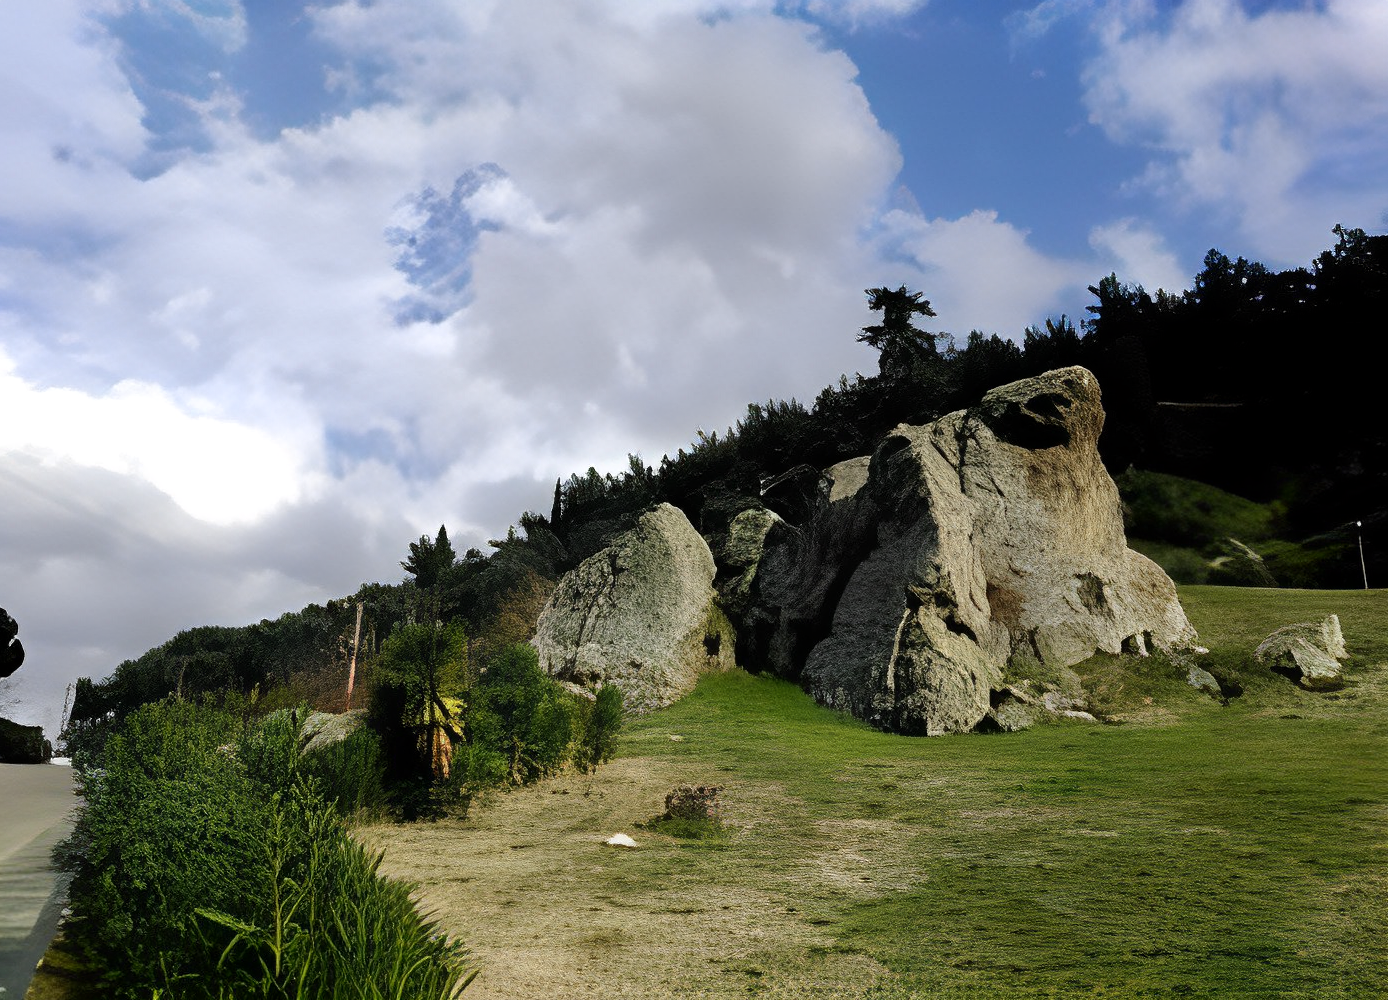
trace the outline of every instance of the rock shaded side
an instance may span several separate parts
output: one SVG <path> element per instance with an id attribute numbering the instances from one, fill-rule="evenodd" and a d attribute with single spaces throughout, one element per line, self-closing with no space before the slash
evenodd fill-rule
<path id="1" fill-rule="evenodd" d="M 1104 417 L 1097 382 L 1087 370 L 1072 367 L 995 389 L 969 410 L 952 413 L 927 426 L 898 426 L 872 454 L 865 481 L 823 504 L 814 518 L 764 551 L 755 585 L 765 634 L 752 644 L 759 659 L 748 663 L 799 678 L 818 700 L 899 732 L 932 734 L 971 729 L 998 707 L 1010 706 L 996 724 L 1015 729 L 1025 707 L 1005 692 L 1022 690 L 1032 673 L 1061 677 L 1063 690 L 1067 667 L 1099 651 L 1139 653 L 1188 645 L 1195 637 L 1170 580 L 1154 563 L 1126 547 L 1117 491 L 1096 450 Z"/>
<path id="2" fill-rule="evenodd" d="M 1289 676 L 1303 687 L 1312 690 L 1332 690 L 1343 686 L 1340 661 L 1348 657 L 1338 616 L 1333 614 L 1318 622 L 1292 624 L 1278 629 L 1266 638 L 1255 650 L 1255 658 L 1272 669 Z"/>
<path id="3" fill-rule="evenodd" d="M 715 563 L 707 544 L 679 509 L 665 503 L 641 516 L 636 526 L 563 577 L 541 613 L 534 641 L 542 668 L 561 681 L 591 689 L 610 683 L 622 689 L 628 710 L 639 713 L 668 705 L 692 689 L 701 673 L 734 667 L 735 635 L 726 617 L 714 602 Z"/>

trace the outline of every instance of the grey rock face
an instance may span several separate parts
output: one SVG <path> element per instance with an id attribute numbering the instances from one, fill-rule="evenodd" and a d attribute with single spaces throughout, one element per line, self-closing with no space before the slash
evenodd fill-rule
<path id="1" fill-rule="evenodd" d="M 358 709 L 340 714 L 312 712 L 304 723 L 302 731 L 303 746 L 301 752 L 306 756 L 310 756 L 346 740 L 350 736 L 365 725 L 366 713 L 364 709 Z"/>
<path id="2" fill-rule="evenodd" d="M 1218 681 L 1214 675 L 1197 665 L 1190 664 L 1187 671 L 1187 684 L 1195 689 L 1200 690 L 1216 698 L 1223 698 L 1223 693 Z"/>
<path id="3" fill-rule="evenodd" d="M 1267 637 L 1255 650 L 1255 659 L 1273 669 L 1286 674 L 1309 690 L 1332 690 L 1343 686 L 1340 660 L 1348 657 L 1338 616 L 1333 614 L 1319 622 L 1299 623 L 1280 628 Z"/>
<path id="4" fill-rule="evenodd" d="M 1013 729 L 1033 708 L 999 696 L 1009 682 L 1038 673 L 1053 676 L 1098 651 L 1140 653 L 1189 645 L 1195 637 L 1169 578 L 1154 563 L 1126 547 L 1117 490 L 1096 451 L 1103 415 L 1098 384 L 1086 369 L 1069 368 L 994 389 L 976 406 L 923 426 L 899 426 L 881 442 L 869 461 L 865 483 L 831 496 L 808 524 L 788 532 L 764 551 L 755 583 L 759 634 L 749 645 L 756 665 L 799 678 L 819 700 L 897 732 L 932 734 L 971 729 L 993 710 L 993 702 L 1014 704 L 997 724 Z M 1070 704 L 1061 714 L 1083 710 L 1083 704 Z M 851 477 L 831 476 L 835 486 Z"/>
<path id="5" fill-rule="evenodd" d="M 732 520 L 720 560 L 723 577 L 718 587 L 720 604 L 731 614 L 739 614 L 747 608 L 752 597 L 752 586 L 756 578 L 769 536 L 775 528 L 784 524 L 781 517 L 768 509 L 745 509 Z"/>
<path id="6" fill-rule="evenodd" d="M 543 669 L 560 680 L 592 689 L 610 683 L 622 689 L 628 710 L 639 713 L 667 705 L 692 689 L 700 673 L 734 667 L 735 634 L 714 600 L 714 561 L 707 544 L 678 508 L 665 503 L 643 515 L 636 526 L 562 578 L 540 616 L 534 643 Z"/>

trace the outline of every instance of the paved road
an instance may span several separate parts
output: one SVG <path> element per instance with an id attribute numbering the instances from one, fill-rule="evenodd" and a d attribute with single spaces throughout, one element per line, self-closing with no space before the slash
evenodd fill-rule
<path id="1" fill-rule="evenodd" d="M 25 995 L 34 968 L 54 935 L 63 904 L 64 890 L 50 864 L 50 849 L 70 831 L 71 812 L 78 803 L 74 793 L 72 769 L 65 766 L 0 764 L 0 983 L 2 1000 L 18 1000 Z"/>

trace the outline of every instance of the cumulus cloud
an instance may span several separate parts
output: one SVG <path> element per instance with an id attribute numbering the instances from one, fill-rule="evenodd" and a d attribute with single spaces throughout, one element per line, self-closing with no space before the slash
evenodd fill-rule
<path id="1" fill-rule="evenodd" d="M 896 280 L 926 288 L 948 326 L 1018 334 L 1084 281 L 990 212 L 934 221 L 909 208 L 882 214 L 901 163 L 897 145 L 873 117 L 851 61 L 792 5 L 766 2 L 347 2 L 303 11 L 343 112 L 303 126 L 258 132 L 242 112 L 274 96 L 235 90 L 222 70 L 259 42 L 240 3 L 155 7 L 56 0 L 0 14 L 0 163 L 8 179 L 0 194 L 0 560 L 12 572 L 0 601 L 22 621 L 31 677 L 98 674 L 195 622 L 246 622 L 350 591 L 365 579 L 394 579 L 407 541 L 445 521 L 459 545 L 484 544 L 525 508 L 547 505 L 553 478 L 592 466 L 616 470 L 636 451 L 652 464 L 689 441 L 695 426 L 724 427 L 754 398 L 810 396 L 839 375 L 875 364 L 854 336 L 866 319 L 861 289 Z M 171 77 L 151 76 L 150 17 L 164 30 L 198 35 Z M 918 2 L 838 3 L 846 20 L 911 11 Z"/>
<path id="2" fill-rule="evenodd" d="M 979 210 L 957 220 L 940 219 L 930 220 L 915 212 L 897 209 L 885 214 L 880 237 L 884 251 L 915 268 L 942 326 L 961 336 L 972 329 L 1018 340 L 1026 327 L 1060 311 L 1082 294 L 1093 266 L 1091 262 L 1065 261 L 1047 256 L 1030 245 L 1027 233 L 999 219 L 995 211 Z"/>
<path id="3" fill-rule="evenodd" d="M 1004 19 L 1004 23 L 1011 37 L 1013 46 L 1018 47 L 1036 42 L 1043 38 L 1060 22 L 1092 10 L 1097 0 L 1044 0 L 1034 7 L 1014 12 Z"/>
<path id="4" fill-rule="evenodd" d="M 1110 271 L 1121 275 L 1124 282 L 1142 284 L 1147 291 L 1154 293 L 1160 289 L 1176 294 L 1188 287 L 1190 279 L 1183 271 L 1175 254 L 1168 249 L 1161 234 L 1131 218 L 1125 218 L 1110 224 L 1096 227 L 1090 232 L 1090 243 L 1102 260 L 1113 262 Z"/>
<path id="5" fill-rule="evenodd" d="M 275 429 L 238 424 L 198 410 L 214 404 L 194 397 L 184 406 L 159 385 L 123 380 L 99 398 L 71 388 L 34 388 L 12 374 L 13 365 L 0 350 L 0 425 L 7 428 L 4 451 L 63 460 L 138 477 L 163 492 L 188 515 L 214 525 L 258 520 L 281 505 L 298 499 L 312 471 L 300 467 L 301 455 L 313 453 L 313 436 L 295 447 L 294 436 L 301 436 L 302 424 Z"/>
<path id="6" fill-rule="evenodd" d="M 1238 0 L 1188 0 L 1168 11 L 1151 4 L 1109 4 L 1099 22 L 1101 50 L 1084 75 L 1090 118 L 1116 142 L 1148 145 L 1159 152 L 1138 184 L 1191 208 L 1229 219 L 1255 252 L 1269 260 L 1302 263 L 1325 245 L 1332 224 L 1374 226 L 1388 208 L 1388 59 L 1388 8 L 1376 0 L 1328 0 L 1320 4 L 1248 12 Z"/>

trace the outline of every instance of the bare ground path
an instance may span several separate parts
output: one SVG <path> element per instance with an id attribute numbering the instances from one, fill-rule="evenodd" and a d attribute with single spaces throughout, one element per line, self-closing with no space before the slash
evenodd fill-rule
<path id="1" fill-rule="evenodd" d="M 68 766 L 0 764 L 0 989 L 0 997 L 16 1000 L 24 995 L 36 965 L 56 931 L 64 890 L 50 864 L 51 848 L 71 831 L 71 811 L 77 806 L 72 769 Z"/>
<path id="2" fill-rule="evenodd" d="M 493 798 L 468 819 L 358 829 L 362 840 L 386 852 L 382 871 L 420 884 L 419 897 L 447 931 L 466 942 L 482 971 L 466 995 L 474 1000 L 694 997 L 858 997 L 870 988 L 884 970 L 862 955 L 836 953 L 814 901 L 828 905 L 855 894 L 856 869 L 866 869 L 862 843 L 846 840 L 841 850 L 804 870 L 787 872 L 749 834 L 770 816 L 795 807 L 774 789 L 729 790 L 724 813 L 740 834 L 725 847 L 694 845 L 651 834 L 633 825 L 659 814 L 666 791 L 689 778 L 666 761 L 645 757 L 625 757 L 605 766 L 593 780 L 570 774 Z M 604 841 L 616 832 L 627 832 L 641 845 L 634 850 L 606 846 Z M 732 861 L 739 865 L 736 882 L 718 874 Z"/>

